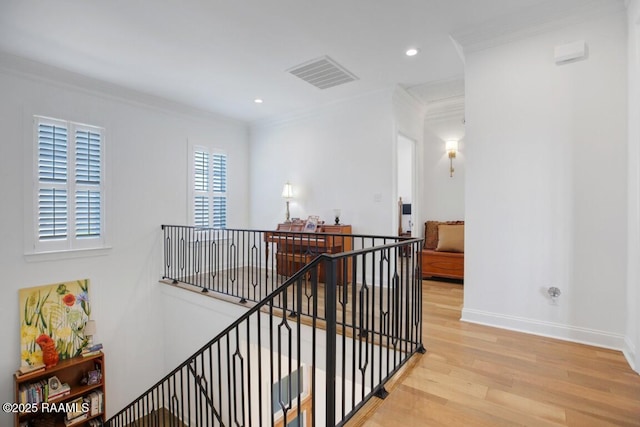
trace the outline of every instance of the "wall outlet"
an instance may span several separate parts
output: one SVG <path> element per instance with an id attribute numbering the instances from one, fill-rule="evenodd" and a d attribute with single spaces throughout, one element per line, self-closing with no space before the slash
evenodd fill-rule
<path id="1" fill-rule="evenodd" d="M 550 299 L 552 305 L 557 305 L 557 301 L 561 294 L 561 292 L 559 288 L 555 287 L 552 286 L 547 289 L 547 293 Z"/>

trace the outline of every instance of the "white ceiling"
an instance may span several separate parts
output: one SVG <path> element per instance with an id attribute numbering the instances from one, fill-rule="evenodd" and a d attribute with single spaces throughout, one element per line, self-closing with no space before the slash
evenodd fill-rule
<path id="1" fill-rule="evenodd" d="M 249 122 L 311 108 L 400 84 L 420 98 L 425 92 L 432 96 L 434 83 L 463 77 L 464 65 L 451 36 L 466 46 L 510 32 L 516 33 L 526 27 L 575 15 L 576 11 L 622 0 L 207 0 L 0 0 L 0 51 L 50 65 L 135 90 Z M 360 79 L 322 91 L 286 72 L 289 68 L 325 55 L 329 56 Z M 415 57 L 406 57 L 403 52 L 409 47 L 419 47 L 420 53 Z M 257 96 L 265 100 L 260 106 L 252 102 Z"/>

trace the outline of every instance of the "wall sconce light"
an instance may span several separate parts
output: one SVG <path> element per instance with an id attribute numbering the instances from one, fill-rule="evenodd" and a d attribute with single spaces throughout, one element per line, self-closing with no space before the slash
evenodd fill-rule
<path id="1" fill-rule="evenodd" d="M 446 141 L 446 150 L 448 154 L 448 156 L 450 160 L 450 177 L 453 177 L 454 171 L 453 163 L 452 163 L 454 158 L 456 158 L 456 156 L 458 149 L 458 141 L 454 140 L 448 140 L 450 141 Z"/>
<path id="2" fill-rule="evenodd" d="M 286 219 L 285 223 L 289 223 L 290 221 L 289 199 L 293 198 L 293 188 L 292 186 L 288 181 L 284 186 L 282 193 L 282 197 L 286 199 Z"/>

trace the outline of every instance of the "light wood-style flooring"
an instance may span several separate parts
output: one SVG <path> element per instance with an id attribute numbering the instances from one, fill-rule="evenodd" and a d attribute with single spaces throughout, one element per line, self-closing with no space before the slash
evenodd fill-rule
<path id="1" fill-rule="evenodd" d="M 640 426 L 640 375 L 632 371 L 621 352 L 467 323 L 459 321 L 461 313 L 463 289 L 461 285 L 434 281 L 423 281 L 424 319 L 423 340 L 428 353 L 414 356 L 409 366 L 390 388 L 391 393 L 385 400 L 373 399 L 347 425 L 351 427 L 359 425 L 374 427 L 405 426 L 598 426 Z"/>

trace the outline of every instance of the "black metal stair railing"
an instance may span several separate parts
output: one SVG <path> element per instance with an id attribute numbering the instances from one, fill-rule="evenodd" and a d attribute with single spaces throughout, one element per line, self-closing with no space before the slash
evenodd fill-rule
<path id="1" fill-rule="evenodd" d="M 338 253 L 318 253 L 305 259 L 307 263 L 294 273 L 276 262 L 287 261 L 278 255 L 277 245 L 290 240 L 272 242 L 272 264 L 265 255 L 265 232 L 246 230 L 206 230 L 164 226 L 165 278 L 179 280 L 212 292 L 224 292 L 242 300 L 254 302 L 247 312 L 136 400 L 107 421 L 108 426 L 287 426 L 295 420 L 304 420 L 300 425 L 342 425 L 373 396 L 384 397 L 386 382 L 417 352 L 424 352 L 422 341 L 422 292 L 420 270 L 420 239 L 403 240 L 370 236 L 349 236 L 352 250 Z M 313 236 L 288 235 L 289 239 L 305 239 Z"/>

